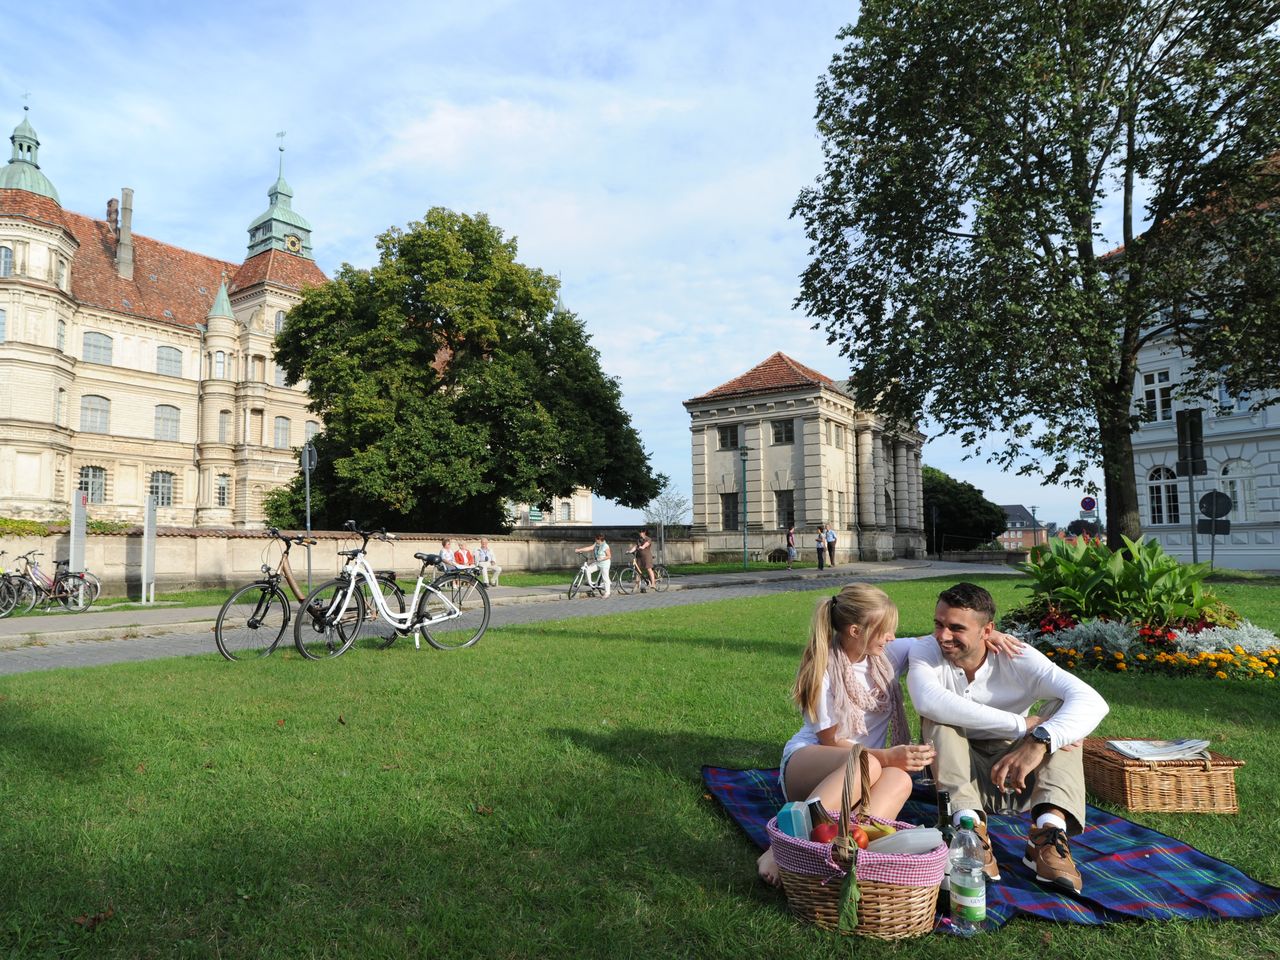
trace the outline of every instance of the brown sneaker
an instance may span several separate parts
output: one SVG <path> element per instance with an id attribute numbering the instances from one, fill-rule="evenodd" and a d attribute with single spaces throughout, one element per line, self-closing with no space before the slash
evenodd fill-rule
<path id="1" fill-rule="evenodd" d="M 1052 825 L 1031 829 L 1023 860 L 1024 864 L 1034 870 L 1036 880 L 1075 893 L 1080 893 L 1082 888 L 1082 878 L 1071 857 L 1066 832 Z"/>
<path id="2" fill-rule="evenodd" d="M 997 882 L 1001 880 L 1000 869 L 994 854 L 988 835 L 986 822 L 979 822 L 974 826 L 974 831 L 981 841 L 984 852 L 984 858 L 983 871 L 990 882 Z"/>

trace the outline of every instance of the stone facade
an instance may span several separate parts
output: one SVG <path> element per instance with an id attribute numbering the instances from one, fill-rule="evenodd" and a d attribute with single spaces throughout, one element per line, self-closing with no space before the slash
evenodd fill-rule
<path id="1" fill-rule="evenodd" d="M 307 409 L 305 383 L 287 387 L 272 360 L 274 337 L 306 285 L 324 283 L 324 275 L 310 258 L 310 228 L 291 208 L 291 191 L 281 175 L 268 193 L 272 205 L 250 227 L 250 257 L 238 264 L 183 250 L 134 233 L 132 190 L 110 201 L 102 221 L 63 209 L 53 186 L 39 169 L 36 134 L 25 120 L 13 134 L 14 156 L 0 174 L 0 516 L 48 519 L 68 516 L 72 496 L 86 496 L 90 518 L 138 521 L 148 494 L 157 496 L 159 524 L 248 527 L 261 524 L 263 495 L 291 478 L 297 470 L 296 450 L 321 424 Z"/>
<path id="2" fill-rule="evenodd" d="M 1162 342 L 1146 346 L 1140 351 L 1134 394 L 1135 404 L 1147 407 L 1155 419 L 1140 425 L 1133 435 L 1134 463 L 1143 533 L 1159 540 L 1167 551 L 1185 561 L 1192 560 L 1192 523 L 1201 517 L 1197 502 L 1209 490 L 1220 490 L 1232 498 L 1231 531 L 1212 545 L 1215 565 L 1241 569 L 1280 570 L 1280 406 L 1254 412 L 1250 399 L 1221 394 L 1215 403 L 1202 404 L 1206 475 L 1193 478 L 1193 498 L 1186 477 L 1176 477 L 1177 447 L 1176 410 L 1188 404 L 1175 395 L 1189 362 L 1173 344 Z M 1208 535 L 1197 535 L 1198 560 L 1209 561 L 1211 544 Z"/>
<path id="3" fill-rule="evenodd" d="M 747 551 L 758 556 L 784 545 L 787 522 L 793 519 L 800 556 L 812 557 L 817 524 L 833 525 L 837 533 L 837 562 L 925 556 L 920 455 L 925 437 L 913 428 L 892 427 L 877 415 L 856 409 L 847 393 L 834 381 L 778 352 L 752 370 L 684 404 L 692 420 L 693 532 L 706 537 L 708 554 L 740 553 L 743 548 L 743 501 L 745 505 Z"/>
<path id="4" fill-rule="evenodd" d="M 528 504 L 511 505 L 510 516 L 514 518 L 513 529 L 522 529 L 568 525 L 590 527 L 593 522 L 592 494 L 589 488 L 579 487 L 568 497 L 554 497 L 550 509 L 544 509 Z"/>

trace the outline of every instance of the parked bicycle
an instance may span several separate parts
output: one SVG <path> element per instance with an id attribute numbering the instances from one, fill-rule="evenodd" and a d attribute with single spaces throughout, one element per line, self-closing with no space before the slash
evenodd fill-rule
<path id="1" fill-rule="evenodd" d="M 451 568 L 428 582 L 428 571 L 443 567 L 439 554 L 414 553 L 421 564 L 414 590 L 406 609 L 401 592 L 396 611 L 386 602 L 386 581 L 380 580 L 366 558 L 369 539 L 394 540 L 384 529 L 363 530 L 350 520 L 344 526 L 363 539 L 360 547 L 338 552 L 349 559 L 341 575 L 315 588 L 304 600 L 294 627 L 295 647 L 308 659 L 327 659 L 342 655 L 357 641 L 370 603 L 391 633 L 377 646 L 388 648 L 398 636 L 412 634 L 417 648 L 424 637 L 431 646 L 445 651 L 473 646 L 486 632 L 490 616 L 490 603 L 485 586 L 471 572 Z"/>
<path id="2" fill-rule="evenodd" d="M 290 561 L 290 551 L 293 545 L 315 546 L 318 541 L 304 536 L 288 537 L 272 526 L 266 532 L 267 536 L 281 542 L 283 550 L 275 569 L 264 563 L 261 568 L 263 577 L 236 590 L 222 606 L 215 624 L 215 643 L 222 656 L 229 661 L 256 659 L 270 655 L 277 647 L 292 619 L 293 602 L 303 603 L 306 595 L 295 576 Z M 393 598 L 398 595 L 403 605 L 403 592 L 396 583 L 393 571 L 377 571 L 384 588 Z M 286 587 L 293 600 L 284 592 Z"/>
<path id="3" fill-rule="evenodd" d="M 17 580 L 19 594 L 12 611 L 22 614 L 31 612 L 37 605 L 44 606 L 61 605 L 71 612 L 81 612 L 89 608 L 98 596 L 100 587 L 95 580 L 90 580 L 83 572 L 69 572 L 69 560 L 55 560 L 55 574 L 51 577 L 42 570 L 36 558 L 45 554 L 32 550 L 15 558 L 23 564 L 23 569 Z"/>
<path id="4" fill-rule="evenodd" d="M 617 587 L 623 594 L 628 595 L 638 588 L 643 592 L 649 588 L 648 577 L 640 571 L 639 566 L 633 561 L 629 566 L 618 571 L 617 578 Z M 653 567 L 654 579 L 653 589 L 659 592 L 665 592 L 669 586 L 669 573 L 665 564 L 655 563 Z"/>
<path id="5" fill-rule="evenodd" d="M 0 564 L 0 618 L 8 616 L 13 610 L 17 604 L 20 590 L 17 575 L 8 573 Z M 6 555 L 8 551 L 0 551 L 0 559 Z"/>

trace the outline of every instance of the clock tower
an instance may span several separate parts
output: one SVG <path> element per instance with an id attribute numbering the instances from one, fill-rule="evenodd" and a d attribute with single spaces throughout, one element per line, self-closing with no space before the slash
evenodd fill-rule
<path id="1" fill-rule="evenodd" d="M 283 175 L 283 144 L 280 149 L 280 164 L 278 178 L 268 192 L 270 205 L 266 212 L 255 219 L 249 227 L 248 258 L 273 249 L 308 259 L 313 259 L 311 245 L 311 228 L 307 220 L 291 208 L 293 192 Z"/>

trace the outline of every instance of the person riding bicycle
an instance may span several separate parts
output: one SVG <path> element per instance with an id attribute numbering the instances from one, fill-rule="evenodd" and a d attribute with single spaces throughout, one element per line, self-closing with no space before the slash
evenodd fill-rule
<path id="1" fill-rule="evenodd" d="M 601 587 L 603 591 L 603 596 L 606 600 L 610 595 L 610 579 L 611 551 L 602 532 L 597 532 L 593 544 L 575 549 L 575 553 L 590 553 L 591 561 L 586 567 L 589 586 L 593 588 Z M 597 582 L 591 582 L 591 575 L 598 572 Z"/>
<path id="2" fill-rule="evenodd" d="M 641 530 L 638 536 L 637 543 L 626 552 L 634 556 L 633 562 L 640 578 L 640 589 L 642 593 L 651 588 L 656 589 L 656 580 L 652 556 L 653 544 L 646 530 Z M 643 581 L 647 579 L 649 587 L 645 587 Z"/>

